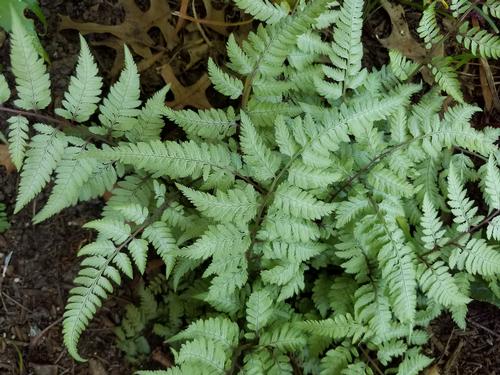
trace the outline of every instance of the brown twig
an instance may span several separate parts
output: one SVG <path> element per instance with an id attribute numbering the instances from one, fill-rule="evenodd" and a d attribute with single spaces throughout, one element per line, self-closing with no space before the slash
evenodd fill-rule
<path id="1" fill-rule="evenodd" d="M 61 323 L 63 321 L 64 317 L 62 316 L 48 326 L 44 329 L 38 334 L 34 337 L 31 343 L 32 348 L 33 347 L 36 347 L 41 338 L 49 331 L 57 325 Z"/>
<path id="2" fill-rule="evenodd" d="M 233 22 L 228 22 L 230 23 L 213 20 L 202 19 L 198 19 L 181 13 L 177 11 L 175 11 L 171 14 L 182 19 L 190 21 L 194 23 L 210 25 L 215 26 L 230 27 L 235 26 L 239 26 L 249 24 L 253 22 L 253 20 L 251 19 L 243 21 Z"/>
<path id="3" fill-rule="evenodd" d="M 359 348 L 363 354 L 363 355 L 370 363 L 378 374 L 383 375 L 384 375 L 384 373 L 378 366 L 375 361 L 373 361 L 366 351 L 360 346 Z"/>
<path id="4" fill-rule="evenodd" d="M 472 320 L 468 318 L 466 318 L 467 321 L 476 327 L 481 329 L 485 331 L 499 339 L 500 339 L 500 334 Z"/>

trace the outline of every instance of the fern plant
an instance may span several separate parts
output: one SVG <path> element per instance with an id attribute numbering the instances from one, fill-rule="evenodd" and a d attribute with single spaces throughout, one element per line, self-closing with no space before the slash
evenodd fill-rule
<path id="1" fill-rule="evenodd" d="M 97 232 L 96 240 L 80 249 L 81 266 L 65 310 L 63 328 L 65 344 L 73 358 L 84 361 L 77 350 L 78 340 L 103 302 L 122 282 L 122 275 L 144 274 L 149 257 L 155 256 L 164 262 L 164 278 L 158 296 L 168 296 L 163 309 L 140 309 L 128 313 L 118 334 L 123 345 L 136 339 L 148 319 L 165 319 L 155 330 L 171 344 L 175 367 L 141 374 L 292 374 L 297 366 L 305 374 L 367 374 L 380 373 L 417 374 L 433 361 L 420 351 L 428 338 L 425 327 L 444 310 L 449 311 L 459 326 L 464 328 L 471 281 L 482 280 L 496 292 L 500 267 L 498 244 L 500 199 L 498 129 L 475 130 L 468 122 L 479 108 L 462 102 L 443 111 L 443 97 L 434 89 L 415 100 L 422 86 L 405 81 L 414 65 L 400 59 L 379 70 L 368 71 L 361 66 L 362 0 L 298 2 L 293 10 L 265 1 L 236 1 L 239 6 L 264 23 L 241 44 L 229 37 L 227 69 L 209 61 L 209 74 L 217 90 L 241 103 L 235 108 L 176 111 L 164 106 L 166 87 L 141 105 L 138 73 L 130 52 L 125 47 L 125 69 L 101 102 L 101 81 L 83 38 L 80 58 L 58 117 L 31 126 L 27 118 L 41 119 L 39 111 L 51 101 L 42 59 L 26 59 L 27 68 L 14 70 L 19 98 L 12 103 L 20 109 L 1 107 L 19 117 L 8 120 L 11 148 L 16 153 L 21 176 L 16 213 L 53 180 L 53 188 L 45 206 L 33 218 L 37 223 L 80 201 L 111 193 L 100 217 L 84 226 Z M 21 27 L 16 27 L 11 52 L 13 61 L 33 50 Z M 160 138 L 165 116 L 186 132 L 186 141 L 164 141 Z M 479 186 L 484 204 L 467 192 L 470 185 Z M 334 24 L 331 38 L 322 38 L 321 30 Z M 9 97 L 5 88 L 0 96 Z"/>
<path id="2" fill-rule="evenodd" d="M 451 0 L 447 2 L 439 0 L 428 1 L 422 14 L 417 31 L 419 36 L 424 42 L 426 49 L 438 51 L 440 47 L 446 46 L 450 38 L 454 37 L 457 43 L 468 52 L 470 58 L 479 57 L 490 59 L 500 59 L 500 39 L 497 26 L 500 15 L 500 0 L 486 0 L 480 7 L 475 1 L 465 0 Z M 463 102 L 463 96 L 458 78 L 458 68 L 459 62 L 455 55 L 445 56 L 430 53 L 435 57 L 415 66 L 406 66 L 397 76 L 403 76 L 407 74 L 412 74 L 421 67 L 426 66 L 434 77 L 435 81 L 440 88 L 458 102 Z M 438 12 L 438 8 L 444 4 L 449 14 L 450 20 L 447 31 L 440 26 Z M 487 31 L 487 27 L 472 26 L 470 19 L 473 12 L 482 17 L 493 32 Z M 395 60 L 394 65 L 400 65 L 402 60 L 409 64 L 405 57 L 399 52 L 392 50 L 391 59 Z"/>

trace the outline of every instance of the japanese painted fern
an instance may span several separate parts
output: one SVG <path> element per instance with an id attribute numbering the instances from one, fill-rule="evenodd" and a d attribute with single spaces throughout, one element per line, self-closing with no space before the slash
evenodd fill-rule
<path id="1" fill-rule="evenodd" d="M 500 0 L 487 0 L 479 7 L 474 1 L 466 0 L 452 0 L 448 2 L 437 0 L 428 1 L 422 14 L 417 31 L 419 36 L 424 42 L 426 49 L 431 50 L 430 56 L 435 56 L 412 69 L 403 69 L 398 76 L 414 73 L 416 69 L 426 65 L 430 71 L 439 87 L 458 102 L 463 102 L 463 96 L 458 78 L 457 66 L 460 64 L 458 58 L 452 55 L 446 56 L 438 52 L 450 42 L 448 38 L 454 37 L 457 43 L 466 50 L 465 56 L 469 59 L 477 57 L 492 59 L 500 59 L 500 38 L 498 34 L 498 19 L 500 19 Z M 449 17 L 448 30 L 443 30 L 439 23 L 438 9 L 442 4 L 446 4 L 446 11 L 450 13 Z M 483 19 L 484 26 L 470 25 L 474 17 Z M 407 61 L 398 51 L 391 58 L 402 59 Z"/>
<path id="2" fill-rule="evenodd" d="M 101 80 L 84 39 L 75 75 L 57 114 L 63 117 L 51 123 L 30 125 L 28 109 L 44 109 L 50 101 L 42 60 L 25 59 L 26 69 L 15 69 L 18 115 L 8 120 L 10 149 L 21 176 L 16 212 L 20 210 L 52 180 L 53 188 L 45 206 L 33 218 L 37 223 L 74 204 L 112 191 L 100 218 L 85 224 L 97 232 L 96 240 L 80 249 L 82 264 L 64 314 L 64 339 L 70 354 L 79 361 L 78 340 L 102 303 L 122 282 L 122 275 L 144 274 L 149 257 L 161 258 L 165 265 L 164 277 L 154 282 L 156 292 L 144 292 L 140 308 L 130 308 L 118 334 L 120 345 L 132 358 L 148 351 L 141 333 L 152 319 L 157 321 L 154 331 L 170 342 L 176 366 L 154 374 L 292 374 L 297 365 L 307 374 L 374 374 L 373 364 L 387 373 L 416 374 L 433 361 L 419 351 L 427 340 L 426 325 L 443 310 L 449 311 L 459 326 L 464 327 L 471 282 L 477 278 L 496 286 L 500 272 L 499 237 L 500 179 L 497 129 L 474 130 L 468 123 L 478 108 L 461 102 L 442 112 L 443 98 L 434 89 L 416 100 L 421 85 L 407 82 L 409 63 L 393 60 L 391 66 L 369 72 L 361 67 L 362 0 L 300 2 L 293 11 L 265 0 L 238 2 L 242 8 L 268 24 L 260 26 L 240 45 L 233 36 L 229 38 L 227 70 L 209 61 L 209 73 L 217 91 L 241 102 L 238 108 L 175 111 L 164 106 L 166 88 L 141 105 L 137 69 L 127 48 L 123 73 L 101 102 Z M 19 26 L 14 32 L 11 53 L 13 62 L 35 52 Z M 165 117 L 186 131 L 186 141 L 163 141 L 160 135 Z M 479 185 L 485 205 L 468 194 L 470 185 Z M 331 38 L 320 31 L 333 25 Z M 0 97 L 11 96 L 4 84 Z M 160 308 L 154 296 L 165 296 Z"/>

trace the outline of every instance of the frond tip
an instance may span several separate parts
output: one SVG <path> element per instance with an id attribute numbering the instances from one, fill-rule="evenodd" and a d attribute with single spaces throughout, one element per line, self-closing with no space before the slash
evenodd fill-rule
<path id="1" fill-rule="evenodd" d="M 18 107 L 27 110 L 37 110 L 46 108 L 51 103 L 50 82 L 49 76 L 43 58 L 39 55 L 35 47 L 33 38 L 24 28 L 17 13 L 11 8 L 12 25 L 11 44 L 11 52 L 10 56 L 12 69 L 15 77 L 18 98 L 13 103 Z"/>
<path id="2" fill-rule="evenodd" d="M 58 108 L 54 111 L 59 115 L 67 119 L 79 122 L 83 122 L 87 121 L 97 108 L 97 104 L 100 100 L 102 80 L 98 75 L 98 69 L 90 50 L 84 38 L 80 34 L 80 40 L 81 48 L 76 71 L 76 75 L 71 77 L 69 87 L 64 96 L 62 103 L 63 108 Z"/>

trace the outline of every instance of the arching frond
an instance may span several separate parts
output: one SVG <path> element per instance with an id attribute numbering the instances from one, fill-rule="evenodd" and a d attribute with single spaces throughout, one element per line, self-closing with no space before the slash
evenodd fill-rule
<path id="1" fill-rule="evenodd" d="M 97 66 L 86 42 L 84 38 L 80 34 L 80 42 L 81 48 L 76 71 L 76 75 L 71 77 L 68 89 L 65 93 L 62 103 L 62 107 L 55 110 L 57 114 L 65 118 L 79 122 L 83 122 L 87 121 L 97 108 L 97 104 L 100 100 L 102 80 L 98 75 L 98 71 Z"/>

